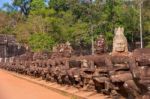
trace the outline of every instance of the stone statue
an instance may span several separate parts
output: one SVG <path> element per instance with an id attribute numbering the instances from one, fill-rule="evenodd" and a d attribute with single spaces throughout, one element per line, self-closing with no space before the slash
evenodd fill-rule
<path id="1" fill-rule="evenodd" d="M 103 35 L 99 35 L 99 36 L 95 43 L 95 54 L 101 54 L 106 52 L 106 48 L 105 39 Z"/>
<path id="2" fill-rule="evenodd" d="M 128 95 L 129 94 L 133 97 L 135 98 L 137 95 L 137 91 L 139 91 L 138 87 L 137 89 L 135 82 L 134 84 L 132 73 L 130 72 L 129 63 L 132 56 L 131 55 L 128 51 L 128 45 L 126 37 L 124 35 L 124 29 L 120 27 L 115 29 L 115 35 L 113 41 L 113 48 L 112 53 L 111 53 L 109 62 L 110 72 L 109 71 L 111 81 L 118 90 L 120 90 L 120 86 L 123 86 L 127 93 L 121 93 L 124 94 Z M 130 94 L 131 93 L 132 93 L 134 94 Z M 116 84 L 117 82 L 117 86 Z"/>
<path id="3" fill-rule="evenodd" d="M 73 50 L 69 41 L 68 40 L 65 44 L 65 51 L 66 51 L 71 54 Z"/>
<path id="4" fill-rule="evenodd" d="M 141 89 L 142 99 L 150 99 L 150 48 L 143 48 L 141 49 L 135 49 L 133 52 L 133 56 L 136 58 L 133 58 L 132 62 L 131 60 L 132 67 L 130 66 L 132 68 L 131 71 L 134 77 L 135 80 L 136 78 L 136 82 L 139 88 Z"/>
<path id="5" fill-rule="evenodd" d="M 126 37 L 124 35 L 124 28 L 118 27 L 120 28 L 116 28 L 115 31 L 115 35 L 113 41 L 113 46 L 112 55 L 117 55 L 115 54 L 122 55 L 120 54 L 126 55 L 124 54 L 128 55 L 128 45 Z"/>
<path id="6" fill-rule="evenodd" d="M 72 54 L 73 48 L 71 46 L 70 42 L 67 41 L 66 43 L 62 43 L 57 45 L 53 47 L 53 52 L 52 57 L 56 57 L 54 58 L 58 57 L 56 58 L 61 57 L 71 57 L 71 52 Z"/>

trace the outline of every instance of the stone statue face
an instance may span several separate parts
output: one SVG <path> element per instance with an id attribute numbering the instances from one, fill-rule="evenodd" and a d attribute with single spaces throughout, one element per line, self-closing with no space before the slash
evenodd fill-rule
<path id="1" fill-rule="evenodd" d="M 117 41 L 116 39 L 115 50 L 117 52 L 125 52 L 125 49 L 126 45 L 124 41 L 125 40 L 119 39 Z"/>
<path id="2" fill-rule="evenodd" d="M 112 54 L 114 54 L 114 56 L 116 52 L 123 53 L 128 53 L 128 45 L 126 37 L 124 35 L 124 29 L 119 27 L 120 28 L 116 28 L 115 31 L 115 35 L 113 41 L 113 49 Z"/>

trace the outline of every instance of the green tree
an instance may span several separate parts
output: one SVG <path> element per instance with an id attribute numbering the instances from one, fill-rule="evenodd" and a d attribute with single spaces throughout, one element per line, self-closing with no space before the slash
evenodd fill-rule
<path id="1" fill-rule="evenodd" d="M 31 4 L 30 5 L 30 14 L 39 14 L 40 15 L 42 11 L 47 11 L 45 9 L 46 7 L 45 0 L 32 0 Z"/>
<path id="2" fill-rule="evenodd" d="M 25 15 L 26 17 L 29 13 L 30 9 L 30 3 L 33 1 L 31 0 L 13 0 L 13 5 L 20 8 L 21 13 Z"/>
<path id="3" fill-rule="evenodd" d="M 49 3 L 49 7 L 55 9 L 57 11 L 62 11 L 63 10 L 64 11 L 68 10 L 69 6 L 68 4 L 68 0 L 50 0 Z"/>
<path id="4" fill-rule="evenodd" d="M 52 48 L 55 42 L 54 42 L 53 38 L 49 35 L 45 33 L 36 33 L 34 34 L 29 37 L 29 44 L 32 49 L 34 52 L 45 51 L 50 51 Z"/>
<path id="5" fill-rule="evenodd" d="M 143 21 L 142 19 L 143 23 L 143 27 L 144 37 L 144 44 L 145 46 L 150 48 L 150 1 L 149 0 L 145 0 L 143 3 L 142 12 L 142 17 Z"/>
<path id="6" fill-rule="evenodd" d="M 7 11 L 1 11 L 0 16 L 0 22 L 1 20 L 0 29 L 0 33 L 6 33 L 15 34 L 18 40 L 23 43 L 30 43 L 29 38 L 34 37 L 38 34 L 44 33 L 44 35 L 48 35 L 53 38 L 54 43 L 60 43 L 64 42 L 69 41 L 74 45 L 82 41 L 86 45 L 91 45 L 91 39 L 93 36 L 95 40 L 99 34 L 103 34 L 105 36 L 108 46 L 111 46 L 114 33 L 114 29 L 119 26 L 125 27 L 125 34 L 129 42 L 129 46 L 132 42 L 139 41 L 139 9 L 138 5 L 137 0 L 132 1 L 120 0 L 106 0 L 106 2 L 101 2 L 100 0 L 96 0 L 93 2 L 85 0 L 49 0 L 49 2 L 42 0 L 14 0 L 13 5 L 7 6 L 9 9 L 19 7 L 21 12 L 27 17 L 22 16 L 18 11 L 8 10 L 9 14 Z M 143 27 L 144 39 L 146 46 L 150 46 L 149 32 L 150 34 L 149 25 L 150 16 L 149 0 L 145 0 L 142 10 L 143 22 Z"/>

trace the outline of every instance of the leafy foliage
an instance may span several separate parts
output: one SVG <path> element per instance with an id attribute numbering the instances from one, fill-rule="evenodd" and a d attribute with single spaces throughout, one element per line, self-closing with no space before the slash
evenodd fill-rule
<path id="1" fill-rule="evenodd" d="M 14 0 L 12 5 L 5 4 L 5 9 L 9 9 L 6 11 L 0 10 L 0 33 L 15 34 L 17 38 L 20 42 L 30 44 L 34 51 L 45 50 L 50 50 L 50 49 L 54 43 L 60 43 L 70 41 L 72 45 L 76 45 L 82 42 L 84 45 L 91 46 L 91 41 L 92 35 L 96 39 L 99 34 L 103 34 L 106 38 L 107 44 L 110 48 L 112 45 L 112 41 L 114 33 L 114 29 L 119 26 L 125 27 L 125 34 L 128 40 L 129 44 L 132 44 L 140 40 L 139 33 L 140 35 L 139 24 L 139 0 L 128 1 L 120 0 L 103 0 L 107 2 L 102 2 L 99 0 L 94 0 L 92 3 L 91 0 Z M 142 11 L 143 32 L 144 42 L 145 46 L 150 46 L 150 7 L 150 0 L 145 0 L 143 4 Z M 15 10 L 18 6 L 20 10 Z M 45 38 L 45 42 L 42 38 L 41 37 Z M 47 44 L 51 44 L 48 46 Z M 50 40 L 50 42 L 47 41 Z"/>
<path id="2" fill-rule="evenodd" d="M 52 37 L 47 34 L 43 33 L 34 33 L 36 34 L 32 34 L 29 39 L 29 44 L 33 51 L 39 52 L 40 51 L 50 51 L 51 50 L 53 45 L 54 45 L 54 41 Z"/>

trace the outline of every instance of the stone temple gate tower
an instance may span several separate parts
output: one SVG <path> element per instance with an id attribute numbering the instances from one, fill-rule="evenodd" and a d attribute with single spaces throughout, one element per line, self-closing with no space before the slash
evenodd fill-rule
<path id="1" fill-rule="evenodd" d="M 22 46 L 18 44 L 20 43 L 17 43 L 15 37 L 12 35 L 10 35 L 0 34 L 0 58 L 6 58 L 16 56 L 21 54 L 25 52 L 25 48 Z"/>

